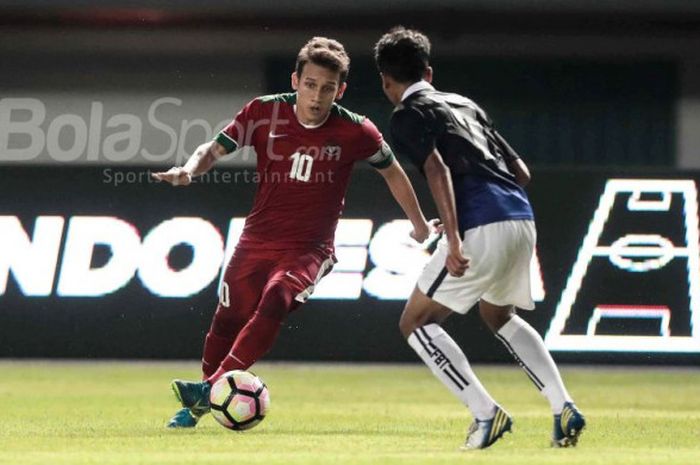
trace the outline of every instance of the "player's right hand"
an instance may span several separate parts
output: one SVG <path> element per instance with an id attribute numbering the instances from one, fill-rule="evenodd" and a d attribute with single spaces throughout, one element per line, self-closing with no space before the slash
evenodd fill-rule
<path id="1" fill-rule="evenodd" d="M 409 234 L 410 237 L 420 244 L 425 242 L 430 239 L 434 239 L 437 235 L 442 233 L 444 229 L 440 219 L 432 219 L 417 227 L 414 224 L 413 230 Z"/>
<path id="2" fill-rule="evenodd" d="M 182 167 L 171 167 L 168 171 L 164 172 L 157 172 L 151 173 L 152 177 L 157 180 L 167 182 L 174 186 L 185 186 L 189 185 L 192 181 L 192 177 L 190 173 Z"/>
<path id="3" fill-rule="evenodd" d="M 461 277 L 469 267 L 469 259 L 464 256 L 461 249 L 462 243 L 458 238 L 452 241 L 448 241 L 448 252 L 445 265 L 450 275 L 456 277 Z"/>

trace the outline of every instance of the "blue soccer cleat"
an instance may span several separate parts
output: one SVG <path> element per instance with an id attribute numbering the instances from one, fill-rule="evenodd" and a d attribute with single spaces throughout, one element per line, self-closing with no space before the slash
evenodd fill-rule
<path id="1" fill-rule="evenodd" d="M 195 427 L 199 420 L 199 417 L 193 415 L 189 408 L 182 408 L 172 417 L 166 426 L 169 428 L 191 428 Z"/>
<path id="2" fill-rule="evenodd" d="M 207 382 L 194 382 L 179 380 L 173 380 L 170 386 L 183 407 L 190 410 L 191 414 L 198 418 L 209 412 L 210 408 L 209 396 L 211 385 Z"/>
<path id="3" fill-rule="evenodd" d="M 563 447 L 576 446 L 579 437 L 586 424 L 585 418 L 572 402 L 565 402 L 561 415 L 555 415 L 552 439 L 552 447 Z"/>
<path id="4" fill-rule="evenodd" d="M 491 419 L 485 420 L 480 420 L 476 419 L 469 428 L 465 444 L 460 449 L 467 450 L 484 449 L 490 446 L 503 436 L 504 433 L 510 431 L 513 423 L 512 419 L 508 413 L 497 405 L 495 415 Z"/>

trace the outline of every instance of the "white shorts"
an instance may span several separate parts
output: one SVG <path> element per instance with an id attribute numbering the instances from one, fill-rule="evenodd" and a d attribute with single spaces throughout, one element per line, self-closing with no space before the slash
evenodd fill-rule
<path id="1" fill-rule="evenodd" d="M 456 312 L 464 314 L 481 299 L 498 306 L 513 305 L 521 309 L 532 310 L 534 306 L 531 293 L 530 274 L 530 265 L 536 241 L 536 231 L 534 222 L 529 220 L 511 220 L 484 225 L 465 231 L 462 249 L 463 253 L 469 260 L 469 267 L 462 277 L 453 277 L 447 271 L 445 264 L 448 249 L 446 238 L 441 239 L 436 250 L 420 275 L 417 285 L 422 292 L 432 299 Z"/>

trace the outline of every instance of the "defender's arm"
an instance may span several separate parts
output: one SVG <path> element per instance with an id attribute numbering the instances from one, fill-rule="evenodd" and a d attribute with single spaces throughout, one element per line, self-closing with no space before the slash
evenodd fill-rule
<path id="1" fill-rule="evenodd" d="M 462 242 L 457 219 L 454 193 L 449 170 L 436 148 L 427 158 L 423 166 L 424 172 L 443 224 L 449 247 L 449 252 L 446 262 L 446 266 L 450 274 L 454 276 L 462 276 L 468 267 L 468 259 L 463 256 L 461 249 Z"/>
<path id="2" fill-rule="evenodd" d="M 401 207 L 412 224 L 414 229 L 411 235 L 416 241 L 421 242 L 427 239 L 430 233 L 430 226 L 427 222 L 419 204 L 413 188 L 407 176 L 398 161 L 394 158 L 389 166 L 376 169 L 383 177 L 389 187 L 392 194 Z"/>

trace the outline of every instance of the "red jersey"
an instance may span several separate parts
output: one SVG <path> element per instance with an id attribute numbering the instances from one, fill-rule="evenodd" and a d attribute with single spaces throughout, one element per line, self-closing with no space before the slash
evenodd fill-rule
<path id="1" fill-rule="evenodd" d="M 215 139 L 230 152 L 244 146 L 252 146 L 257 154 L 256 180 L 258 184 L 253 207 L 246 220 L 238 247 L 260 249 L 299 249 L 313 247 L 332 248 L 336 226 L 343 209 L 345 196 L 354 162 L 367 159 L 375 168 L 384 168 L 392 163 L 393 155 L 378 129 L 368 118 L 353 113 L 334 103 L 327 121 L 316 127 L 308 128 L 299 123 L 295 113 L 296 94 L 290 93 L 260 97 L 250 101 Z"/>

